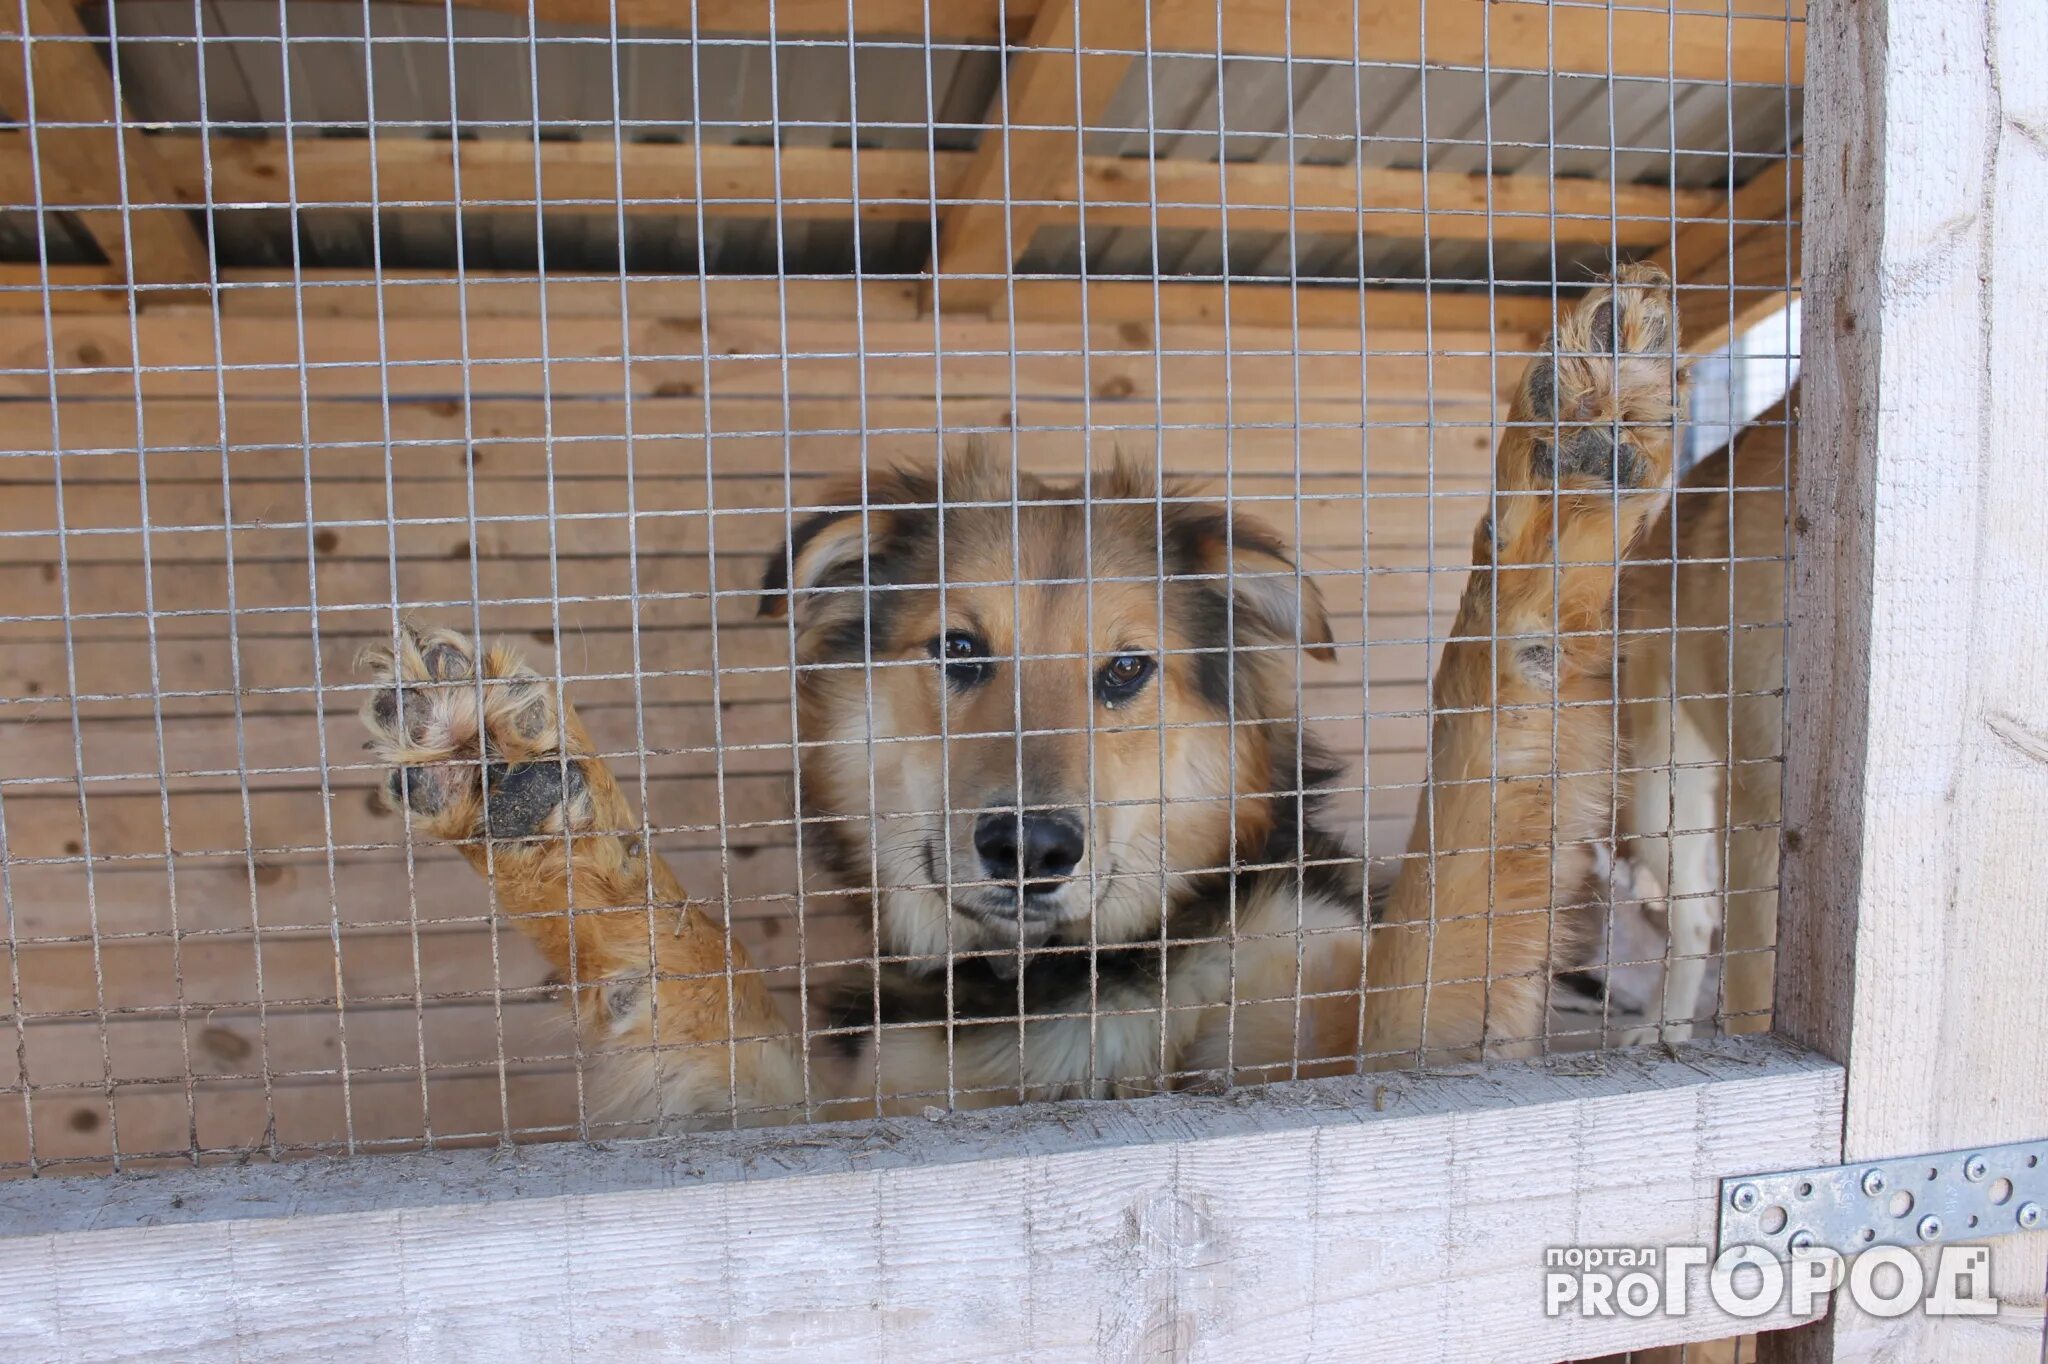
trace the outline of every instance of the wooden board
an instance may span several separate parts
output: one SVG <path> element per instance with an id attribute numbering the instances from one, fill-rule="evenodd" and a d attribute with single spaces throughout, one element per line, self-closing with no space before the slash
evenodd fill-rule
<path id="1" fill-rule="evenodd" d="M 350 207 L 387 213 L 534 210 L 841 220 L 890 221 L 926 222 L 970 195 L 964 184 L 976 153 L 875 148 L 768 147 L 602 142 L 449 141 L 388 132 L 376 138 L 205 137 L 171 133 L 147 143 L 177 202 L 198 209 Z M 1034 218 L 1109 226 L 1230 228 L 1416 238 L 1653 245 L 1669 240 L 1674 220 L 1694 220 L 1725 211 L 1718 191 L 1531 175 L 1486 176 L 1381 167 L 1158 161 L 1071 155 L 1059 159 L 1045 182 L 1027 188 L 1012 180 L 1011 198 L 1044 201 Z M 98 204 L 105 187 L 35 179 L 26 135 L 0 132 L 0 206 L 62 208 Z"/>
<path id="2" fill-rule="evenodd" d="M 429 1155 L 92 1180 L 16 1182 L 0 1190 L 0 1342 L 17 1358 L 157 1351 L 183 1359 L 279 1359 L 411 1349 L 466 1357 L 589 1354 L 632 1360 L 719 1351 L 785 1360 L 1121 1357 L 1170 1353 L 1551 1361 L 1751 1329 L 1711 1309 L 1700 1272 L 1687 1317 L 1593 1318 L 1543 1313 L 1542 1252 L 1558 1245 L 1711 1243 L 1719 1176 L 1826 1160 L 1834 1145 L 1840 1073 L 1769 1040 L 1688 1048 L 1674 1057 L 1619 1056 L 1274 1087 L 1260 1103 L 1187 1096 L 843 1125 L 805 1133 L 705 1134 L 670 1143 Z"/>

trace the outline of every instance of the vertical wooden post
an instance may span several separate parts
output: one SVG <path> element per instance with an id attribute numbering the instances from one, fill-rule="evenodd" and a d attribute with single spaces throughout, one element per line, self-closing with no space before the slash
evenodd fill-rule
<path id="1" fill-rule="evenodd" d="M 1778 1027 L 1846 1063 L 1845 1159 L 1899 1155 L 2048 1135 L 2048 690 L 2048 452 L 2048 331 L 2039 317 L 2048 286 L 2048 7 L 2031 0 L 1815 0 L 1809 28 L 1803 409 L 1795 523 Z M 1838 1298 L 1829 1321 L 1767 1340 L 1767 1359 L 2041 1361 L 2048 1238 L 2034 1234 L 1994 1243 L 1994 1288 L 2007 1306 L 1998 1318 L 1872 1318 Z"/>

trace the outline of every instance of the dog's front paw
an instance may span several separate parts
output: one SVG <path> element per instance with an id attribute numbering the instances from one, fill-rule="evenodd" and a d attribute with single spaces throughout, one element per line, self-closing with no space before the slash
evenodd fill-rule
<path id="1" fill-rule="evenodd" d="M 408 811 L 416 825 L 445 839 L 527 840 L 588 829 L 593 818 L 586 764 L 590 748 L 571 714 L 557 708 L 552 687 L 501 645 L 481 654 L 467 637 L 446 629 L 420 627 L 403 623 L 394 646 L 368 649 L 359 662 L 378 683 L 361 713 L 372 738 L 365 747 L 390 768 L 383 787 L 391 808 Z"/>
<path id="2" fill-rule="evenodd" d="M 1561 321 L 1551 343 L 1551 354 L 1529 365 L 1512 407 L 1512 418 L 1528 430 L 1528 444 L 1510 443 L 1503 446 L 1502 487 L 1520 490 L 1630 490 L 1661 486 L 1670 476 L 1672 420 L 1682 394 L 1684 368 L 1675 355 L 1677 316 L 1669 279 L 1652 265 L 1627 266 L 1581 301 Z"/>

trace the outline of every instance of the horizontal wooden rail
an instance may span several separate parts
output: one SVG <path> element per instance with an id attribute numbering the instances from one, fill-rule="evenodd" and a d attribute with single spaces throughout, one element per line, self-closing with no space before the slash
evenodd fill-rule
<path id="1" fill-rule="evenodd" d="M 193 208 L 347 207 L 432 210 L 598 212 L 818 219 L 850 219 L 857 198 L 862 219 L 920 221 L 962 202 L 973 153 L 882 149 L 774 148 L 597 142 L 447 141 L 400 136 L 366 139 L 205 138 L 183 133 L 147 139 L 173 204 Z M 1674 221 L 1700 221 L 1724 210 L 1719 192 L 1534 175 L 1486 176 L 1373 167 L 1160 161 L 1086 157 L 1077 177 L 1071 155 L 1035 201 L 992 199 L 975 203 L 1000 215 L 1006 201 L 1056 222 L 1085 218 L 1095 227 L 1219 228 L 1451 239 L 1656 245 L 1670 240 Z M 0 132 L 0 206 L 119 209 L 118 188 L 44 179 L 39 198 L 24 134 Z"/>
<path id="2" fill-rule="evenodd" d="M 1338 350 L 1359 345 L 1361 310 L 1368 330 L 1365 348 L 1412 351 L 1430 328 L 1449 349 L 1486 349 L 1490 337 L 1515 352 L 1548 330 L 1554 311 L 1547 290 L 1502 292 L 1356 286 L 1169 279 L 1092 281 L 1087 284 L 1088 323 L 1136 328 L 1096 349 L 1149 350 L 1151 323 L 1324 333 L 1302 342 L 1309 349 Z M 621 282 L 602 277 L 539 278 L 530 273 L 321 270 L 236 269 L 222 272 L 221 306 L 230 364 L 281 363 L 278 351 L 252 351 L 246 337 L 253 319 L 310 318 L 309 338 L 325 344 L 328 319 L 564 318 L 609 320 L 599 347 L 618 345 Z M 636 277 L 627 282 L 625 311 L 636 325 L 722 319 L 864 322 L 865 338 L 846 340 L 846 350 L 931 345 L 928 322 L 917 339 L 883 329 L 922 317 L 914 284 L 796 279 Z M 126 313 L 131 297 L 118 274 L 103 267 L 57 267 L 49 272 L 48 308 L 57 322 L 54 353 L 46 345 L 44 274 L 37 266 L 0 266 L 0 371 L 0 387 L 15 387 L 53 361 L 60 369 L 125 367 L 127 326 L 80 332 L 79 316 Z M 1026 276 L 997 297 L 994 314 L 1031 322 L 1081 323 L 1081 280 Z M 173 299 L 146 291 L 134 294 L 154 331 L 183 322 L 196 346 L 177 364 L 212 364 L 211 324 L 189 310 L 154 306 Z M 633 346 L 636 362 L 695 349 L 671 338 Z M 454 363 L 463 354 L 459 337 L 446 331 L 437 356 Z M 375 333 L 351 353 L 363 365 L 375 362 Z M 596 358 L 606 351 L 569 351 L 557 343 L 552 358 Z M 979 347 L 1007 348 L 1008 335 L 985 336 Z M 947 302 L 946 316 L 968 320 Z M 1384 346 L 1371 333 L 1394 334 Z"/>
<path id="3" fill-rule="evenodd" d="M 1686 1316 L 1545 1314 L 1544 1252 L 1555 1247 L 1713 1245 L 1720 1176 L 1835 1160 L 1841 1119 L 1841 1071 L 1769 1038 L 1687 1047 L 1671 1057 L 1633 1053 L 1280 1086 L 1226 1098 L 1181 1096 L 686 1138 L 610 1147 L 538 1146 L 0 1185 L 0 1347 L 12 1358 L 135 1356 L 268 1360 L 402 1348 L 468 1358 L 740 1352 L 783 1358 L 1123 1357 L 1196 1343 L 1219 1357 L 1370 1353 L 1374 1357 L 1554 1361 L 1787 1325 L 1784 1315 L 1738 1322 L 1717 1310 L 1696 1269 Z"/>

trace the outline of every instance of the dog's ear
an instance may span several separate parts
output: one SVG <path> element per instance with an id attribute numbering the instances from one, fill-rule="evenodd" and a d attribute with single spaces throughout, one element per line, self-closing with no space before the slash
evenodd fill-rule
<path id="1" fill-rule="evenodd" d="M 1239 617 L 1250 617 L 1257 630 L 1276 642 L 1291 643 L 1298 641 L 1310 656 L 1325 663 L 1335 661 L 1334 636 L 1322 595 L 1313 579 L 1303 574 L 1281 548 L 1262 537 L 1255 540 L 1234 535 L 1231 572 Z"/>
<path id="2" fill-rule="evenodd" d="M 1227 575 L 1234 602 L 1237 633 L 1267 644 L 1299 644 L 1310 656 L 1324 662 L 1335 661 L 1334 636 L 1323 597 L 1312 579 L 1301 573 L 1278 537 L 1260 523 L 1244 517 L 1231 517 L 1221 508 L 1197 505 L 1169 515 L 1169 535 L 1178 540 L 1190 572 L 1205 575 Z"/>
<path id="3" fill-rule="evenodd" d="M 787 545 L 771 557 L 763 577 L 758 614 L 764 617 L 786 616 L 796 595 L 819 588 L 860 582 L 859 567 L 868 552 L 870 538 L 879 532 L 880 513 L 871 508 L 865 514 L 857 504 L 824 510 L 795 525 Z M 857 503 L 858 493 L 846 501 Z"/>

